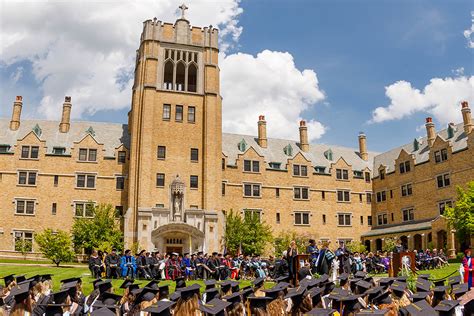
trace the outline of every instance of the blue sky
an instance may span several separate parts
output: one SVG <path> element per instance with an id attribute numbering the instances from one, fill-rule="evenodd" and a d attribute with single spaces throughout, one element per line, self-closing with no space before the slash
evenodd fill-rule
<path id="1" fill-rule="evenodd" d="M 306 105 L 298 107 L 299 117 L 319 122 L 325 127 L 320 138 L 312 141 L 355 147 L 359 130 L 366 133 L 370 150 L 381 152 L 408 142 L 425 133 L 422 127 L 425 116 L 433 116 L 438 129 L 445 126 L 448 118 L 460 121 L 458 98 L 474 101 L 472 83 L 468 81 L 473 75 L 473 50 L 463 32 L 472 28 L 471 13 L 474 9 L 471 1 L 282 1 L 243 0 L 238 6 L 244 11 L 234 16 L 243 31 L 226 54 L 230 56 L 239 52 L 254 56 L 265 50 L 273 52 L 289 52 L 297 69 L 301 72 L 305 69 L 314 71 L 318 79 L 317 89 L 324 93 L 324 98 L 314 98 L 315 102 L 298 100 Z M 43 74 L 36 67 L 33 57 L 17 57 L 13 54 L 0 62 L 0 96 L 3 104 L 0 108 L 0 116 L 9 116 L 14 95 L 22 95 L 32 104 L 25 112 L 25 116 L 54 117 L 36 104 L 45 103 L 45 92 L 55 88 L 44 86 L 54 72 Z M 85 111 L 80 114 L 80 119 L 103 121 L 127 122 L 128 105 L 121 104 L 116 106 L 103 107 L 98 111 Z M 399 97 L 402 101 L 398 103 L 398 116 L 392 113 L 377 122 L 368 122 L 374 119 L 372 113 L 376 107 L 386 107 Z M 424 94 L 421 99 L 410 104 L 410 93 L 417 89 L 423 91 L 433 78 L 440 78 L 439 85 L 433 86 L 434 92 Z M 386 97 L 385 88 L 401 81 L 411 84 L 412 90 L 405 90 L 393 85 L 394 96 Z M 228 100 L 233 107 L 233 97 L 224 95 L 224 109 Z M 106 103 L 108 98 L 105 90 L 103 100 L 97 102 Z M 194 1 L 189 1 L 190 17 Z M 271 115 L 267 114 L 268 125 L 272 124 Z M 2 56 L 10 48 L 3 47 Z M 230 69 L 229 62 L 222 70 Z M 453 94 L 445 101 L 445 94 Z M 14 80 L 19 71 L 21 76 Z M 250 123 L 256 127 L 256 121 Z"/>

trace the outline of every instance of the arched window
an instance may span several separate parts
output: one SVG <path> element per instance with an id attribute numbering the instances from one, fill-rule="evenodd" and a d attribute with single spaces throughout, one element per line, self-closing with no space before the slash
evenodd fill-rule
<path id="1" fill-rule="evenodd" d="M 177 64 L 176 73 L 176 90 L 180 91 L 184 91 L 185 85 L 185 67 L 184 63 L 180 62 Z"/>
<path id="2" fill-rule="evenodd" d="M 168 61 L 165 63 L 164 74 L 164 89 L 171 90 L 173 89 L 173 74 L 174 68 L 173 63 L 172 61 Z"/>
<path id="3" fill-rule="evenodd" d="M 197 90 L 197 66 L 192 63 L 191 63 L 188 68 L 188 84 L 187 82 L 188 91 L 192 92 L 196 92 Z"/>

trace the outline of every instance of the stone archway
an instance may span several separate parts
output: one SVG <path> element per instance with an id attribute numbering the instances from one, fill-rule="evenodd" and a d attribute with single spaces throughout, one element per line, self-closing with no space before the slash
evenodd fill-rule
<path id="1" fill-rule="evenodd" d="M 408 237 L 404 235 L 400 237 L 400 239 L 404 249 L 408 249 Z"/>
<path id="2" fill-rule="evenodd" d="M 371 242 L 370 240 L 366 240 L 365 239 L 364 244 L 366 248 L 366 251 L 370 252 L 371 250 Z"/>
<path id="3" fill-rule="evenodd" d="M 378 251 L 381 251 L 382 249 L 382 239 L 378 238 L 378 240 L 377 238 L 375 242 L 376 246 L 376 250 Z"/>
<path id="4" fill-rule="evenodd" d="M 203 251 L 205 238 L 203 232 L 195 227 L 184 223 L 170 223 L 159 227 L 152 231 L 151 238 L 155 248 L 162 252 L 191 253 L 199 251 Z"/>
<path id="5" fill-rule="evenodd" d="M 447 233 L 445 230 L 441 230 L 437 232 L 437 249 L 447 249 Z"/>

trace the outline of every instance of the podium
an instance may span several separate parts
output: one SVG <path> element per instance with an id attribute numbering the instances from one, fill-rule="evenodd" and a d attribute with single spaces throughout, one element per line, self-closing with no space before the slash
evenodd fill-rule
<path id="1" fill-rule="evenodd" d="M 412 271 L 415 271 L 415 263 L 416 265 L 415 258 L 415 253 L 413 252 L 401 252 L 399 253 L 394 253 L 390 263 L 390 265 L 388 273 L 389 273 L 389 277 L 396 277 L 401 270 L 403 266 L 404 263 L 409 266 Z"/>
<path id="2" fill-rule="evenodd" d="M 300 269 L 300 268 L 304 266 L 306 262 L 309 262 L 309 255 L 307 254 L 298 254 L 300 255 L 296 255 L 293 259 L 293 267 L 294 267 L 293 271 L 293 275 L 291 276 L 292 282 L 292 284 L 296 287 L 298 286 L 299 282 L 298 277 L 298 273 Z"/>

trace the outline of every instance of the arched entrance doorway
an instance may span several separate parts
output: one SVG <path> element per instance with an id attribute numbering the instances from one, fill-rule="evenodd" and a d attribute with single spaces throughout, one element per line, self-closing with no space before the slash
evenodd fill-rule
<path id="1" fill-rule="evenodd" d="M 418 251 L 422 250 L 422 236 L 419 234 L 415 234 L 413 238 L 414 238 L 414 249 Z"/>
<path id="2" fill-rule="evenodd" d="M 408 237 L 404 235 L 400 237 L 401 242 L 404 249 L 408 249 Z"/>
<path id="3" fill-rule="evenodd" d="M 370 252 L 371 250 L 371 244 L 370 240 L 366 240 L 365 239 L 364 244 L 366 248 L 366 251 Z"/>
<path id="4" fill-rule="evenodd" d="M 376 239 L 376 249 L 377 251 L 381 251 L 382 249 L 382 239 L 378 238 L 380 239 Z"/>
<path id="5" fill-rule="evenodd" d="M 437 246 L 438 250 L 441 249 L 446 250 L 447 248 L 447 233 L 445 230 L 441 230 L 437 232 Z"/>
<path id="6" fill-rule="evenodd" d="M 171 223 L 159 227 L 152 231 L 152 241 L 156 249 L 162 252 L 170 253 L 171 252 L 175 252 L 180 254 L 187 253 L 191 253 L 204 250 L 204 233 L 195 227 L 184 223 Z"/>

